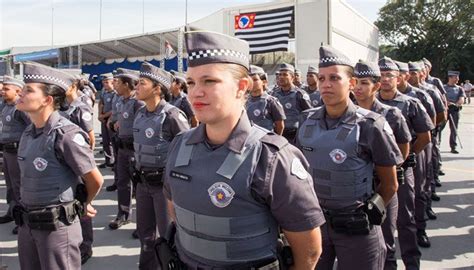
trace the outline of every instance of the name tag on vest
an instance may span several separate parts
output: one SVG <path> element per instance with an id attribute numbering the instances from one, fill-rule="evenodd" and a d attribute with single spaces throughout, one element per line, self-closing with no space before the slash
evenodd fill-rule
<path id="1" fill-rule="evenodd" d="M 301 146 L 302 149 L 308 151 L 313 151 L 313 148 L 311 147 Z"/>
<path id="2" fill-rule="evenodd" d="M 176 178 L 180 180 L 186 181 L 190 181 L 192 177 L 188 175 L 173 171 L 170 171 L 170 176 Z"/>

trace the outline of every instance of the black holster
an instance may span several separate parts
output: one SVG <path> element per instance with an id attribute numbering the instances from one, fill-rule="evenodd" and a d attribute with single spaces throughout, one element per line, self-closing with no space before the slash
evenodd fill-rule
<path id="1" fill-rule="evenodd" d="M 361 210 L 357 210 L 353 212 L 334 211 L 330 211 L 326 210 L 324 213 L 329 224 L 336 233 L 340 233 L 350 235 L 368 235 L 373 226 L 369 222 L 367 214 Z"/>
<path id="2" fill-rule="evenodd" d="M 408 156 L 402 165 L 403 168 L 406 169 L 410 167 L 415 167 L 416 165 L 416 154 L 414 152 L 410 152 Z"/>
<path id="3" fill-rule="evenodd" d="M 176 248 L 174 244 L 174 239 L 176 232 L 176 225 L 171 222 L 167 229 L 166 233 L 164 237 L 159 237 L 156 242 L 155 251 L 157 255 L 158 261 L 160 265 L 162 270 L 184 270 L 188 268 L 185 265 L 179 258 L 177 254 Z"/>
<path id="4" fill-rule="evenodd" d="M 163 184 L 163 175 L 164 169 L 162 168 L 155 171 L 141 171 L 139 175 L 140 177 L 140 182 L 142 183 L 146 183 L 152 186 L 162 186 Z"/>
<path id="5" fill-rule="evenodd" d="M 134 157 L 131 157 L 129 161 L 129 167 L 128 169 L 130 178 L 134 185 L 135 185 L 141 181 L 140 174 L 141 173 L 137 170 L 136 169 L 136 161 Z"/>
<path id="6" fill-rule="evenodd" d="M 76 208 L 77 201 L 75 201 L 58 206 L 54 207 L 38 209 L 31 210 L 27 210 L 23 208 L 15 211 L 15 221 L 19 226 L 23 224 L 27 224 L 30 229 L 40 230 L 45 231 L 56 231 L 59 227 L 61 222 L 68 226 L 72 224 L 76 218 L 78 214 Z"/>
<path id="7" fill-rule="evenodd" d="M 396 170 L 397 178 L 399 186 L 400 185 L 404 184 L 405 183 L 404 172 L 405 171 L 403 167 L 397 167 Z"/>
<path id="8" fill-rule="evenodd" d="M 9 153 L 16 154 L 18 151 L 19 143 L 17 142 L 10 142 L 12 143 L 7 143 L 3 144 L 3 151 Z"/>
<path id="9" fill-rule="evenodd" d="M 290 269 L 290 267 L 294 264 L 294 260 L 291 248 L 290 246 L 285 244 L 281 238 L 278 239 L 278 244 L 277 249 L 278 255 L 279 267 L 281 270 L 285 270 Z"/>
<path id="10" fill-rule="evenodd" d="M 123 149 L 134 150 L 133 143 L 133 138 L 117 138 L 117 144 L 118 148 Z"/>

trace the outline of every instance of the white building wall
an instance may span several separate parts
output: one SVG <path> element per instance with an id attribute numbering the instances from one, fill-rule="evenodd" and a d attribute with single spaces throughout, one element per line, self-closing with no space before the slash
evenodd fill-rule
<path id="1" fill-rule="evenodd" d="M 290 40 L 289 50 L 295 52 L 296 56 L 296 66 L 304 72 L 306 71 L 309 65 L 317 65 L 319 60 L 319 54 L 318 50 L 321 44 L 330 45 L 347 54 L 355 63 L 359 59 L 363 59 L 371 61 L 376 61 L 378 57 L 378 30 L 375 26 L 349 6 L 344 0 L 282 0 L 268 3 L 228 8 L 219 11 L 197 21 L 190 23 L 191 26 L 214 31 L 230 35 L 234 35 L 234 16 L 243 13 L 247 13 L 280 8 L 295 5 L 295 40 Z"/>

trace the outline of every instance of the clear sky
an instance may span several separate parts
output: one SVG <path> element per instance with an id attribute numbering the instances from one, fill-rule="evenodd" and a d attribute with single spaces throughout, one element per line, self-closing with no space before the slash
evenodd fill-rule
<path id="1" fill-rule="evenodd" d="M 53 41 L 55 45 L 65 45 L 99 40 L 100 3 L 102 3 L 102 16 L 101 39 L 108 39 L 138 34 L 142 33 L 143 27 L 143 2 L 144 4 L 144 32 L 152 32 L 177 27 L 184 24 L 185 10 L 185 0 L 0 0 L 0 50 L 16 46 L 34 46 L 51 45 L 52 37 L 52 24 L 54 31 Z M 188 0 L 188 23 L 204 17 L 220 9 L 227 7 L 268 2 L 270 0 Z M 350 5 L 372 22 L 376 20 L 379 8 L 385 4 L 386 0 L 346 0 Z"/>

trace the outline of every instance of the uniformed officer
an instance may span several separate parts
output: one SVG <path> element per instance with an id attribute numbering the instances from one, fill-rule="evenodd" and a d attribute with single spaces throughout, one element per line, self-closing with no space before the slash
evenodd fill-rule
<path id="1" fill-rule="evenodd" d="M 301 70 L 295 68 L 293 84 L 297 87 L 301 89 L 302 89 L 306 86 L 302 80 L 302 74 Z"/>
<path id="2" fill-rule="evenodd" d="M 116 161 L 117 188 L 118 206 L 118 212 L 115 220 L 109 223 L 109 227 L 113 230 L 117 229 L 130 222 L 129 219 L 131 214 L 132 198 L 132 191 L 130 173 L 130 161 L 134 154 L 133 139 L 133 122 L 137 112 L 144 104 L 142 101 L 138 101 L 133 95 L 133 91 L 139 79 L 139 72 L 137 71 L 122 68 L 118 68 L 115 77 L 117 79 L 115 88 L 122 98 L 114 129 L 117 130 L 117 135 L 118 155 Z"/>
<path id="3" fill-rule="evenodd" d="M 327 223 L 322 226 L 323 253 L 315 269 L 332 269 L 336 257 L 339 269 L 382 269 L 386 251 L 380 226 L 385 216 L 385 207 L 396 192 L 397 188 L 395 165 L 403 162 L 400 151 L 395 142 L 391 128 L 382 116 L 354 105 L 349 97 L 350 88 L 354 86 L 353 69 L 352 64 L 345 55 L 329 46 L 322 46 L 319 50 L 319 85 L 324 105 L 307 111 L 308 116 L 302 123 L 298 131 L 296 143 L 308 160 L 313 178 L 316 193 L 326 217 Z M 381 181 L 374 191 L 373 174 L 374 169 Z"/>
<path id="4" fill-rule="evenodd" d="M 457 133 L 460 114 L 459 113 L 464 103 L 465 95 L 464 90 L 459 86 L 457 84 L 459 80 L 459 71 L 448 71 L 448 83 L 443 86 L 446 90 L 447 94 L 446 93 L 448 104 L 448 112 L 450 131 L 450 140 L 449 142 L 451 150 L 451 153 L 456 154 L 460 153 L 456 150 L 457 145 Z"/>
<path id="5" fill-rule="evenodd" d="M 228 36 L 212 32 L 195 31 L 185 33 L 186 44 L 189 55 L 187 77 L 190 101 L 197 116 L 203 124 L 192 130 L 177 136 L 170 146 L 164 189 L 177 229 L 175 241 L 179 258 L 190 269 L 279 269 L 277 258 L 278 254 L 278 244 L 279 226 L 291 246 L 295 269 L 314 269 L 321 251 L 320 226 L 325 222 L 313 188 L 311 175 L 307 173 L 308 165 L 301 153 L 284 138 L 250 123 L 244 109 L 245 95 L 252 82 L 248 76 L 249 46 L 247 42 Z M 223 54 L 209 54 L 205 56 L 200 53 L 207 50 L 219 51 Z"/>
<path id="6" fill-rule="evenodd" d="M 307 92 L 309 96 L 311 101 L 311 105 L 316 108 L 323 105 L 320 92 L 318 88 L 318 72 L 317 68 L 313 66 L 309 66 L 308 69 L 306 79 L 307 77 L 307 85 L 305 85 L 303 89 Z"/>
<path id="7" fill-rule="evenodd" d="M 6 215 L 0 217 L 0 224 L 7 223 L 13 221 L 12 210 L 14 206 L 19 204 L 20 198 L 20 171 L 17 158 L 19 139 L 25 129 L 31 122 L 28 116 L 24 112 L 17 110 L 15 104 L 24 86 L 24 81 L 4 75 L 3 87 L 0 91 L 1 96 L 4 102 L 1 106 L 0 119 L 0 145 L 3 152 L 3 170 L 7 191 L 7 195 L 6 199 L 9 207 Z M 12 232 L 13 234 L 17 234 L 18 230 L 16 225 Z"/>
<path id="8" fill-rule="evenodd" d="M 264 70 L 260 67 L 251 65 L 249 74 L 253 81 L 253 85 L 246 103 L 246 110 L 249 118 L 252 123 L 260 126 L 281 135 L 284 129 L 284 121 L 286 118 L 284 110 L 278 99 L 265 92 L 262 78 L 265 74 Z"/>
<path id="9" fill-rule="evenodd" d="M 436 183 L 437 169 L 435 173 L 435 164 L 439 163 L 438 133 L 437 133 L 445 123 L 447 119 L 447 110 L 441 92 L 433 85 L 426 82 L 428 70 L 427 65 L 425 65 L 423 61 L 419 61 L 419 65 L 421 66 L 421 70 L 419 74 L 419 83 L 418 87 L 422 90 L 427 92 L 430 96 L 432 98 L 436 114 L 436 120 L 435 129 L 432 130 L 431 143 L 425 148 L 426 156 L 426 171 L 427 180 L 425 186 L 425 190 L 427 194 L 427 204 L 426 213 L 429 219 L 436 219 L 436 215 L 431 207 L 432 200 L 439 202 L 440 198 L 436 193 Z"/>
<path id="10" fill-rule="evenodd" d="M 174 78 L 170 88 L 170 94 L 171 98 L 169 103 L 184 112 L 190 121 L 191 127 L 196 127 L 199 123 L 194 113 L 188 100 L 186 92 L 187 92 L 187 86 L 185 76 L 184 74 L 176 72 L 172 73 Z"/>
<path id="11" fill-rule="evenodd" d="M 135 97 L 147 105 L 138 111 L 133 124 L 133 130 L 136 168 L 139 179 L 136 196 L 137 212 L 137 227 L 141 245 L 139 269 L 158 269 L 158 262 L 154 249 L 156 240 L 160 236 L 164 236 L 169 222 L 166 203 L 162 187 L 164 170 L 166 163 L 168 148 L 173 138 L 179 133 L 190 128 L 185 113 L 165 101 L 165 97 L 169 95 L 173 77 L 170 73 L 148 63 L 143 63 L 140 70 L 140 78 Z"/>
<path id="12" fill-rule="evenodd" d="M 95 164 L 93 153 L 90 147 L 87 134 L 76 125 L 60 115 L 57 111 L 65 99 L 65 93 L 75 79 L 71 75 L 39 64 L 27 62 L 24 64 L 24 79 L 26 85 L 17 103 L 17 109 L 28 113 L 33 124 L 28 126 L 21 137 L 18 153 L 18 159 L 21 172 L 21 182 L 20 195 L 22 207 L 14 210 L 15 221 L 19 224 L 18 246 L 20 265 L 21 269 L 81 269 L 79 245 L 82 241 L 78 207 L 79 203 L 75 199 L 75 193 L 82 194 L 77 198 L 84 201 L 85 211 L 89 217 L 95 216 L 97 212 L 90 204 L 102 186 L 103 179 Z M 83 181 L 85 185 L 85 191 L 77 186 Z"/>
<path id="13" fill-rule="evenodd" d="M 102 90 L 99 101 L 98 110 L 99 114 L 98 118 L 101 123 L 101 132 L 102 142 L 104 153 L 105 159 L 105 163 L 99 165 L 99 168 L 113 167 L 114 162 L 114 154 L 112 146 L 112 132 L 107 123 L 112 114 L 113 100 L 116 93 L 113 87 L 113 73 L 107 73 L 101 75 Z"/>
<path id="14" fill-rule="evenodd" d="M 440 138 L 442 129 L 445 127 L 447 120 L 447 105 L 446 92 L 444 88 L 443 84 L 439 78 L 433 77 L 429 74 L 431 70 L 432 66 L 430 61 L 425 58 L 422 59 L 425 69 L 425 82 L 430 85 L 433 85 L 440 95 L 444 105 L 445 109 L 445 121 L 437 126 L 433 132 L 432 137 L 432 142 L 433 146 L 432 157 L 433 161 L 432 162 L 433 171 L 434 185 L 432 182 L 432 188 L 434 191 L 437 187 L 441 187 L 441 183 L 439 179 L 439 175 L 442 175 L 440 170 L 441 166 L 441 155 L 439 147 L 440 147 Z"/>
<path id="15" fill-rule="evenodd" d="M 432 64 L 428 59 L 424 58 L 422 60 L 426 68 L 426 82 L 435 86 L 439 91 L 441 95 L 445 100 L 446 91 L 443 84 L 439 78 L 430 75 L 430 73 L 432 68 Z"/>
<path id="16" fill-rule="evenodd" d="M 82 80 L 82 85 L 80 91 L 79 98 L 80 96 L 81 101 L 88 105 L 92 108 L 94 107 L 96 99 L 95 96 L 97 92 L 97 91 L 94 85 L 89 80 L 89 74 L 84 74 L 80 75 L 80 80 Z"/>
<path id="17" fill-rule="evenodd" d="M 431 153 L 432 149 L 431 144 L 431 135 L 430 137 L 430 142 L 424 147 L 422 152 L 416 155 L 416 166 L 414 167 L 415 185 L 415 218 L 417 229 L 417 237 L 418 245 L 422 247 L 430 247 L 430 242 L 425 230 L 427 217 L 426 214 L 428 205 L 429 195 L 426 189 L 430 186 L 430 182 L 427 181 L 427 160 L 431 159 Z M 397 62 L 398 66 L 401 71 L 402 75 L 406 75 L 408 78 L 406 85 L 403 83 L 404 79 L 400 80 L 400 84 L 398 86 L 398 90 L 407 95 L 419 100 L 423 105 L 431 119 L 433 127 L 430 131 L 430 135 L 436 125 L 436 111 L 433 100 L 428 93 L 412 85 L 419 85 L 420 81 L 421 65 L 417 62 L 409 62 L 406 67 L 405 63 Z M 408 66 L 409 73 L 404 72 Z M 430 156 L 426 156 L 428 152 Z"/>
<path id="18" fill-rule="evenodd" d="M 354 96 L 358 105 L 363 108 L 370 110 L 384 116 L 392 129 L 394 134 L 395 140 L 402 155 L 404 161 L 408 156 L 410 148 L 411 137 L 410 130 L 402 113 L 398 108 L 383 104 L 375 97 L 381 85 L 380 80 L 381 75 L 379 67 L 377 63 L 367 62 L 360 60 L 355 66 L 354 72 L 357 82 L 354 88 Z M 395 234 L 398 211 L 398 196 L 393 196 L 386 208 L 386 213 L 387 217 L 382 224 L 382 230 L 387 250 L 384 269 L 396 269 L 395 244 Z M 403 167 L 398 164 L 397 169 L 397 175 L 399 186 L 404 185 L 404 179 L 403 175 L 404 171 Z M 376 182 L 379 180 L 376 178 Z"/>
<path id="19" fill-rule="evenodd" d="M 279 68 L 279 74 L 278 79 L 279 83 L 279 87 L 273 91 L 272 95 L 276 97 L 284 107 L 286 117 L 285 122 L 285 128 L 282 134 L 291 143 L 293 143 L 299 126 L 299 120 L 303 111 L 311 108 L 311 102 L 308 94 L 293 84 L 295 70 L 293 66 L 284 62 Z"/>
<path id="20" fill-rule="evenodd" d="M 80 98 L 80 89 L 82 88 L 84 81 L 79 78 L 76 78 L 66 92 L 66 101 L 68 105 L 67 109 L 61 113 L 65 117 L 73 123 L 80 127 L 85 132 L 88 134 L 89 142 L 91 150 L 94 150 L 95 144 L 95 136 L 93 126 L 92 108 Z M 83 241 L 80 246 L 81 256 L 81 264 L 85 264 L 89 260 L 92 255 L 93 233 L 93 226 L 92 219 L 89 217 L 85 216 L 80 219 Z"/>
<path id="21" fill-rule="evenodd" d="M 107 123 L 108 128 L 111 132 L 111 143 L 114 155 L 114 159 L 116 159 L 118 155 L 118 139 L 117 130 L 115 130 L 115 124 L 117 123 L 119 112 L 120 114 L 122 101 L 123 99 L 121 94 L 117 90 L 112 99 L 112 113 Z M 113 170 L 114 172 L 114 183 L 111 185 L 106 187 L 106 191 L 112 192 L 117 190 L 117 179 L 118 177 L 116 172 L 117 170 L 117 162 L 114 162 Z M 112 84 L 114 89 L 117 89 L 117 85 L 118 79 L 114 77 Z"/>
<path id="22" fill-rule="evenodd" d="M 400 66 L 403 71 L 399 71 L 399 67 L 391 58 L 384 57 L 379 60 L 379 67 L 381 71 L 381 89 L 379 92 L 378 98 L 382 103 L 399 108 L 406 120 L 412 136 L 412 140 L 409 157 L 405 161 L 403 165 L 404 170 L 404 184 L 400 185 L 397 193 L 399 206 L 398 210 L 397 223 L 398 238 L 401 252 L 401 257 L 407 269 L 420 269 L 420 263 L 421 253 L 417 244 L 416 224 L 414 219 L 415 213 L 415 183 L 413 169 L 416 163 L 416 155 L 423 152 L 423 150 L 430 141 L 430 131 L 434 126 L 420 101 L 409 96 L 405 95 L 398 91 L 397 86 L 405 90 L 408 86 L 407 82 L 408 72 L 408 65 L 405 63 L 404 67 Z M 385 264 L 392 266 L 388 269 L 396 269 L 396 260 L 393 260 L 394 255 L 388 250 L 387 258 L 392 259 Z"/>
<path id="23" fill-rule="evenodd" d="M 88 136 L 90 147 L 93 150 L 95 146 L 95 137 L 94 133 L 93 126 L 92 108 L 87 104 L 83 102 L 80 98 L 81 93 L 79 89 L 81 88 L 82 81 L 76 78 L 66 92 L 66 101 L 68 106 L 66 110 L 62 112 L 63 116 L 75 124 L 79 126 L 82 130 L 88 134 Z"/>

